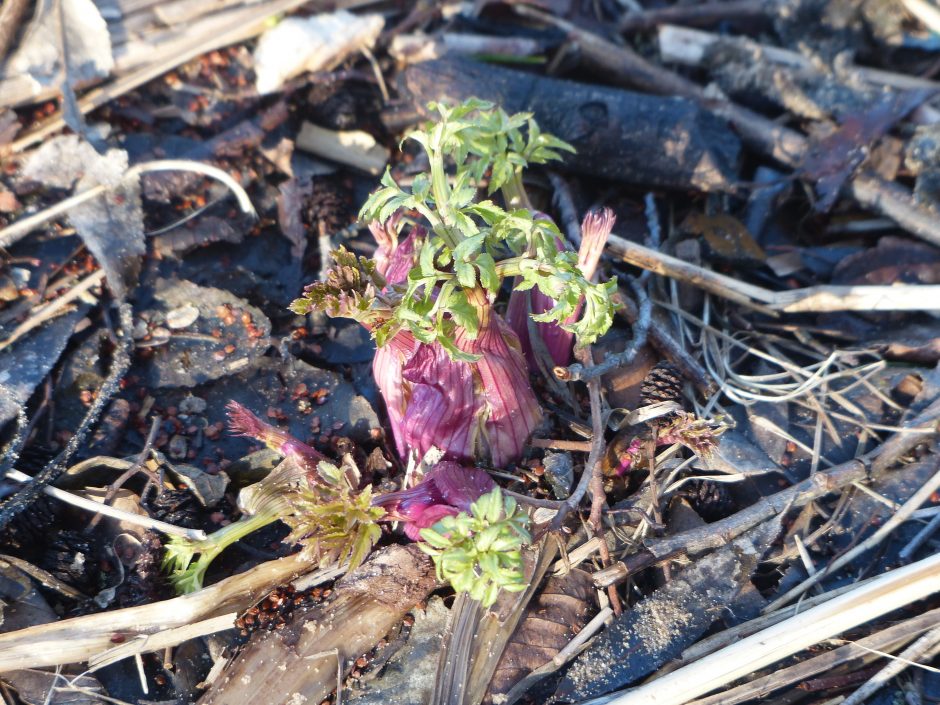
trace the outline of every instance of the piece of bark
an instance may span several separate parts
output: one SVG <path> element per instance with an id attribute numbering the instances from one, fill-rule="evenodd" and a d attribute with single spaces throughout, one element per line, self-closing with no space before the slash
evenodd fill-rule
<path id="1" fill-rule="evenodd" d="M 394 545 L 377 554 L 361 567 L 338 582 L 330 599 L 322 605 L 296 616 L 286 628 L 272 632 L 257 632 L 242 653 L 229 665 L 207 693 L 199 700 L 200 705 L 240 705 L 247 703 L 266 705 L 322 702 L 336 687 L 338 669 L 348 673 L 358 656 L 372 648 L 414 606 L 438 586 L 432 563 L 415 545 L 401 546 Z"/>
<path id="2" fill-rule="evenodd" d="M 423 110 L 429 101 L 460 102 L 472 96 L 495 102 L 507 112 L 532 111 L 541 129 L 569 142 L 577 149 L 577 154 L 565 156 L 563 167 L 580 174 L 603 177 L 648 186 L 683 189 L 694 188 L 705 191 L 732 191 L 736 182 L 740 142 L 724 121 L 684 98 L 667 98 L 543 77 L 457 58 L 445 58 L 410 66 L 399 77 L 402 92 L 410 97 L 416 109 Z"/>
<path id="3" fill-rule="evenodd" d="M 779 532 L 781 519 L 777 517 L 762 524 L 680 572 L 678 576 L 621 616 L 578 657 L 559 686 L 556 697 L 565 702 L 578 701 L 607 693 L 652 672 L 671 659 L 678 657 L 684 649 L 696 641 L 732 602 L 741 589 L 747 584 L 761 557 Z"/>
<path id="4" fill-rule="evenodd" d="M 727 20 L 741 22 L 771 18 L 777 11 L 776 3 L 762 0 L 724 0 L 720 2 L 707 2 L 700 5 L 678 5 L 648 10 L 633 11 L 625 14 L 618 23 L 617 30 L 621 33 L 630 33 L 649 30 L 663 24 L 672 23 L 684 25 L 707 25 Z"/>

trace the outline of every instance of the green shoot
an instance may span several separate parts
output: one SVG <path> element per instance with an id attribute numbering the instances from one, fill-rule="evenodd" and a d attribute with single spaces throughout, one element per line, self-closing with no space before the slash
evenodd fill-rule
<path id="1" fill-rule="evenodd" d="M 528 530 L 529 519 L 525 511 L 517 507 L 515 500 L 503 497 L 502 492 L 497 488 L 472 503 L 469 514 L 462 512 L 456 516 L 445 517 L 431 528 L 422 530 L 420 534 L 423 540 L 418 546 L 433 558 L 439 579 L 448 581 L 456 592 L 465 592 L 488 608 L 495 603 L 500 591 L 519 592 L 528 587 L 524 577 L 521 547 L 532 540 Z"/>
<path id="2" fill-rule="evenodd" d="M 397 184 L 388 170 L 359 213 L 360 220 L 384 222 L 400 211 L 417 211 L 430 230 L 418 247 L 416 261 L 403 285 L 386 290 L 368 262 L 363 262 L 341 250 L 336 256 L 339 273 L 329 282 L 311 285 L 291 309 L 302 314 L 314 309 L 357 319 L 372 330 L 379 346 L 404 329 L 422 343 L 440 342 L 453 358 L 472 362 L 476 358 L 452 345 L 457 325 L 473 338 L 479 333 L 482 295 L 496 296 L 505 277 L 518 277 L 517 290 L 537 287 L 557 304 L 535 320 L 554 323 L 573 333 L 581 343 L 592 343 L 612 325 L 616 280 L 594 285 L 578 269 L 576 255 L 559 247 L 562 237 L 554 223 L 532 211 L 522 183 L 522 172 L 527 166 L 560 159 L 562 152 L 574 149 L 562 140 L 541 132 L 530 113 L 510 115 L 486 102 L 473 99 L 455 107 L 431 103 L 439 118 L 406 136 L 422 146 L 429 160 L 429 173 L 418 174 L 408 191 Z M 503 206 L 477 195 L 488 174 L 487 196 L 501 191 Z M 581 300 L 586 302 L 579 320 L 573 320 Z"/>

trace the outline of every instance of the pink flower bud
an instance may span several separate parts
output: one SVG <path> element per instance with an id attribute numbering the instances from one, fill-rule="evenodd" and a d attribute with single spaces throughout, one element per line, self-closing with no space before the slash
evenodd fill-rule
<path id="1" fill-rule="evenodd" d="M 432 447 L 440 448 L 447 458 L 462 461 L 488 461 L 501 466 L 518 459 L 530 434 L 542 415 L 528 378 L 528 370 L 517 337 L 502 318 L 487 306 L 481 316 L 481 328 L 473 340 L 461 329 L 457 329 L 455 343 L 461 350 L 481 356 L 474 364 L 452 360 L 442 345 L 419 343 L 409 331 L 401 331 L 377 350 L 373 364 L 373 374 L 387 407 L 390 424 L 399 455 L 404 458 L 411 449 L 422 455 Z M 370 225 L 379 245 L 376 256 L 377 269 L 382 269 L 389 287 L 404 282 L 413 264 L 420 241 L 427 234 L 423 228 L 414 227 L 405 241 L 398 243 L 397 221 Z"/>
<path id="2" fill-rule="evenodd" d="M 309 473 L 315 476 L 318 463 L 326 457 L 310 446 L 296 439 L 288 432 L 263 421 L 242 405 L 235 401 L 231 401 L 227 406 L 230 431 L 236 435 L 252 438 L 262 443 L 267 447 L 286 457 L 292 457 Z"/>
<path id="3" fill-rule="evenodd" d="M 541 410 L 529 381 L 528 370 L 516 336 L 503 319 L 490 310 L 475 339 L 470 339 L 463 329 L 457 329 L 454 342 L 460 350 L 481 356 L 476 362 L 469 363 L 452 359 L 439 343 L 420 345 L 402 371 L 403 379 L 411 388 L 401 426 L 402 442 L 422 455 L 432 447 L 440 448 L 447 458 L 462 461 L 483 461 L 500 468 L 521 457 L 526 442 L 541 418 Z"/>
<path id="4" fill-rule="evenodd" d="M 420 482 L 411 488 L 381 495 L 373 499 L 373 505 L 386 509 L 386 520 L 403 522 L 406 535 L 417 542 L 421 529 L 430 527 L 445 516 L 454 516 L 463 511 L 468 511 L 472 502 L 493 489 L 495 484 L 486 471 L 479 468 L 466 468 L 452 461 L 443 461 L 430 470 Z"/>

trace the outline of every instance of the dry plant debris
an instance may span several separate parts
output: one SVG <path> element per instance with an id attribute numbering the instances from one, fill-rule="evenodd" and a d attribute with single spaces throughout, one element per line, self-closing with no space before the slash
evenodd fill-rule
<path id="1" fill-rule="evenodd" d="M 940 219 L 940 83 L 936 79 L 940 14 L 925 0 L 785 0 L 424 3 L 206 0 L 11 0 L 0 7 L 0 562 L 0 695 L 5 702 L 434 703 L 594 702 L 727 705 L 769 697 L 790 703 L 936 703 L 940 689 Z"/>

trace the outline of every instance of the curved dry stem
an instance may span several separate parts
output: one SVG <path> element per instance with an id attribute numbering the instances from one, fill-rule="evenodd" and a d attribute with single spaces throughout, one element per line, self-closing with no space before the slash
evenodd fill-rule
<path id="1" fill-rule="evenodd" d="M 229 188 L 236 197 L 242 211 L 256 219 L 257 215 L 245 190 L 226 172 L 218 167 L 191 160 L 156 160 L 139 164 L 129 168 L 125 174 L 125 178 L 134 178 L 146 173 L 165 171 L 187 171 L 201 174 L 219 181 Z M 66 213 L 73 208 L 108 191 L 108 187 L 100 184 L 75 194 L 54 205 L 13 223 L 0 231 L 0 247 L 8 247 L 32 231 Z"/>

